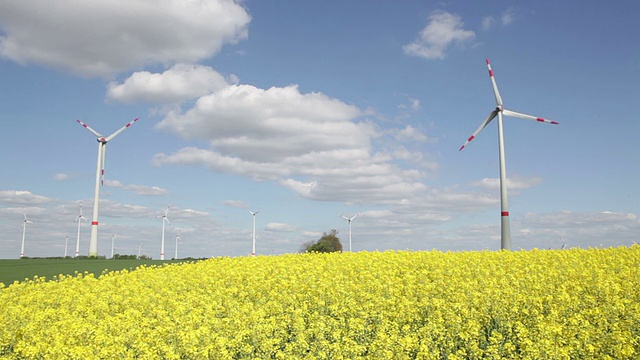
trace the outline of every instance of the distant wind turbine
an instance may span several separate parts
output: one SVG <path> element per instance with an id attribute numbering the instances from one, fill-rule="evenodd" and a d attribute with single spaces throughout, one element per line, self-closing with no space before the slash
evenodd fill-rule
<path id="1" fill-rule="evenodd" d="M 254 212 L 249 210 L 253 217 L 253 223 L 252 242 L 252 256 L 255 256 L 256 254 L 256 215 L 260 212 L 258 211 Z"/>
<path id="2" fill-rule="evenodd" d="M 98 154 L 96 172 L 95 192 L 94 199 L 91 229 L 89 251 L 88 256 L 98 256 L 98 217 L 99 199 L 100 185 L 104 183 L 104 178 L 106 154 L 106 144 L 111 140 L 138 120 L 138 118 L 136 118 L 115 132 L 108 136 L 104 137 L 86 124 L 79 120 L 76 121 L 97 137 L 98 145 Z"/>
<path id="3" fill-rule="evenodd" d="M 116 235 L 112 235 L 111 242 L 111 259 L 115 258 L 114 257 L 114 248 Z"/>
<path id="4" fill-rule="evenodd" d="M 349 229 L 349 252 L 353 251 L 352 250 L 352 229 L 351 225 L 352 221 L 360 214 L 356 214 L 351 218 L 341 215 L 342 218 L 348 221 Z"/>
<path id="5" fill-rule="evenodd" d="M 496 103 L 496 107 L 481 124 L 479 128 L 474 132 L 460 148 L 460 151 L 464 149 L 466 145 L 470 142 L 496 117 L 498 118 L 499 154 L 500 176 L 501 221 L 501 249 L 508 250 L 512 249 L 510 230 L 510 226 L 508 205 L 506 175 L 506 166 L 504 145 L 503 124 L 502 119 L 503 115 L 511 116 L 541 122 L 553 124 L 558 124 L 558 122 L 505 109 L 494 77 L 494 73 L 491 67 L 489 59 L 486 59 L 488 69 L 493 88 Z"/>
<path id="6" fill-rule="evenodd" d="M 174 259 L 178 260 L 178 246 L 180 240 L 181 242 L 180 233 L 177 234 L 175 238 L 175 250 Z"/>
<path id="7" fill-rule="evenodd" d="M 67 255 L 67 251 L 68 245 L 69 236 L 67 235 L 66 235 L 65 244 L 65 249 L 64 256 L 66 259 Z"/>
<path id="8" fill-rule="evenodd" d="M 169 205 L 162 216 L 156 216 L 155 219 L 160 218 L 162 218 L 162 226 L 161 245 L 161 249 L 160 260 L 164 260 L 165 253 L 164 249 L 165 239 L 165 222 L 169 224 L 170 226 L 170 222 L 167 216 L 169 209 Z"/>
<path id="9" fill-rule="evenodd" d="M 82 215 L 82 206 L 80 206 L 80 212 L 79 216 L 73 221 L 78 223 L 77 232 L 77 239 L 76 244 L 75 257 L 79 256 L 80 238 L 80 233 L 81 221 L 83 220 L 87 220 L 87 218 Z"/>
<path id="10" fill-rule="evenodd" d="M 21 258 L 24 257 L 24 251 L 26 232 L 27 224 L 30 223 L 34 223 L 34 222 L 27 219 L 26 213 L 23 213 L 24 218 L 23 222 L 21 226 L 22 228 L 22 236 L 21 251 L 20 256 Z"/>

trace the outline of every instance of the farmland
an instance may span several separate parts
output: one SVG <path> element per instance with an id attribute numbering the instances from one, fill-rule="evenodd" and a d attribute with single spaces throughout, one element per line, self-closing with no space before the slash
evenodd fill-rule
<path id="1" fill-rule="evenodd" d="M 34 280 L 11 285 L 0 290 L 0 357 L 93 359 L 114 358 L 214 359 L 297 358 L 334 359 L 346 358 L 413 359 L 566 359 L 589 358 L 633 359 L 640 357 L 640 291 L 640 246 L 625 248 L 442 253 L 398 251 L 219 258 L 179 265 L 143 266 L 134 271 L 122 270 L 97 276 L 87 273 L 59 277 L 54 281 Z"/>
<path id="2" fill-rule="evenodd" d="M 73 259 L 69 258 L 63 259 L 42 259 L 34 258 L 35 259 L 0 260 L 0 282 L 8 286 L 16 281 L 23 281 L 32 279 L 36 276 L 51 280 L 54 276 L 63 275 L 74 275 L 76 271 L 82 273 L 87 272 L 99 275 L 106 270 L 111 271 L 126 269 L 134 269 L 139 266 L 144 265 L 181 262 L 170 260 L 165 261 L 143 260 L 135 260 Z"/>

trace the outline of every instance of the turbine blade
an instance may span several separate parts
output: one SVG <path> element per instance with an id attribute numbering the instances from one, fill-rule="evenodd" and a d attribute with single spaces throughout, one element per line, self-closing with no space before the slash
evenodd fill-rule
<path id="1" fill-rule="evenodd" d="M 102 135 L 90 127 L 86 124 L 81 121 L 82 120 L 78 120 L 76 121 L 80 124 L 97 137 L 100 138 L 102 138 Z"/>
<path id="2" fill-rule="evenodd" d="M 135 119 L 128 123 L 124 126 L 109 136 L 104 140 L 109 141 L 114 138 L 123 131 L 129 127 L 139 119 L 140 118 L 135 118 Z"/>
<path id="3" fill-rule="evenodd" d="M 466 146 L 469 143 L 491 122 L 497 115 L 499 111 L 498 109 L 494 109 L 488 116 L 479 127 L 467 140 L 460 148 L 459 151 L 463 150 Z"/>
<path id="4" fill-rule="evenodd" d="M 491 66 L 489 59 L 487 57 L 486 61 L 488 69 L 494 92 L 496 103 L 498 107 L 502 107 L 503 103 L 495 80 L 494 73 Z"/>
<path id="5" fill-rule="evenodd" d="M 520 113 L 513 111 L 504 109 L 503 112 L 504 115 L 509 116 L 517 117 L 530 120 L 547 123 L 554 124 L 559 124 L 558 122 L 534 116 Z"/>

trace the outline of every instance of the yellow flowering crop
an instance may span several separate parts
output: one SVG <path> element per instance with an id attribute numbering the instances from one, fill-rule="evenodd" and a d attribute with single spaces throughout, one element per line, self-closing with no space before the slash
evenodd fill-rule
<path id="1" fill-rule="evenodd" d="M 53 281 L 33 280 L 0 288 L 0 358 L 41 359 L 430 359 L 640 359 L 640 246 L 603 249 L 500 252 L 371 252 L 219 258 L 193 263 L 105 273 L 97 278 L 91 274 L 64 275 Z"/>

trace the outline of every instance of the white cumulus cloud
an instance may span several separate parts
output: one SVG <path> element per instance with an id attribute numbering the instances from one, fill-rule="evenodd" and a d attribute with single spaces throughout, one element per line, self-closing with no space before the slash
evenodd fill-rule
<path id="1" fill-rule="evenodd" d="M 443 59 L 445 56 L 445 50 L 453 43 L 461 44 L 474 39 L 476 34 L 473 31 L 464 29 L 462 19 L 457 15 L 442 11 L 437 11 L 430 14 L 428 23 L 413 42 L 403 47 L 404 52 L 409 55 L 418 56 L 427 59 Z"/>
<path id="2" fill-rule="evenodd" d="M 188 139 L 206 140 L 210 148 L 186 147 L 171 154 L 157 154 L 154 158 L 155 165 L 203 165 L 220 172 L 227 172 L 263 180 L 276 181 L 303 197 L 320 200 L 367 201 L 386 201 L 411 197 L 426 187 L 421 182 L 422 174 L 415 170 L 405 170 L 392 163 L 393 157 L 383 152 L 376 152 L 372 143 L 381 133 L 370 122 L 358 120 L 364 113 L 358 108 L 320 93 L 300 93 L 297 86 L 273 87 L 265 90 L 249 85 L 233 85 L 200 98 L 192 108 L 183 113 L 177 112 L 169 113 L 158 127 Z M 424 140 L 424 135 L 414 128 L 408 127 L 398 133 L 414 141 Z"/>
<path id="3" fill-rule="evenodd" d="M 160 196 L 168 194 L 168 190 L 155 186 L 133 185 L 135 184 L 126 185 L 117 180 L 105 180 L 104 185 L 109 187 L 116 188 L 133 191 L 136 195 L 151 196 Z"/>
<path id="4" fill-rule="evenodd" d="M 229 0 L 113 0 L 107 1 L 61 0 L 55 1 L 34 0 L 30 1 L 0 1 L 0 27 L 4 34 L 0 36 L 0 56 L 22 64 L 35 63 L 90 77 L 96 76 L 109 77 L 116 73 L 143 67 L 150 64 L 193 63 L 216 55 L 225 43 L 235 43 L 247 37 L 247 26 L 251 20 L 249 14 L 239 1 Z"/>
<path id="5" fill-rule="evenodd" d="M 174 103 L 189 99 L 197 98 L 223 88 L 229 85 L 223 76 L 208 66 L 185 64 L 177 64 L 162 73 L 152 73 L 147 71 L 137 72 L 133 74 L 122 83 L 113 82 L 109 83 L 107 91 L 107 99 L 123 102 Z"/>

